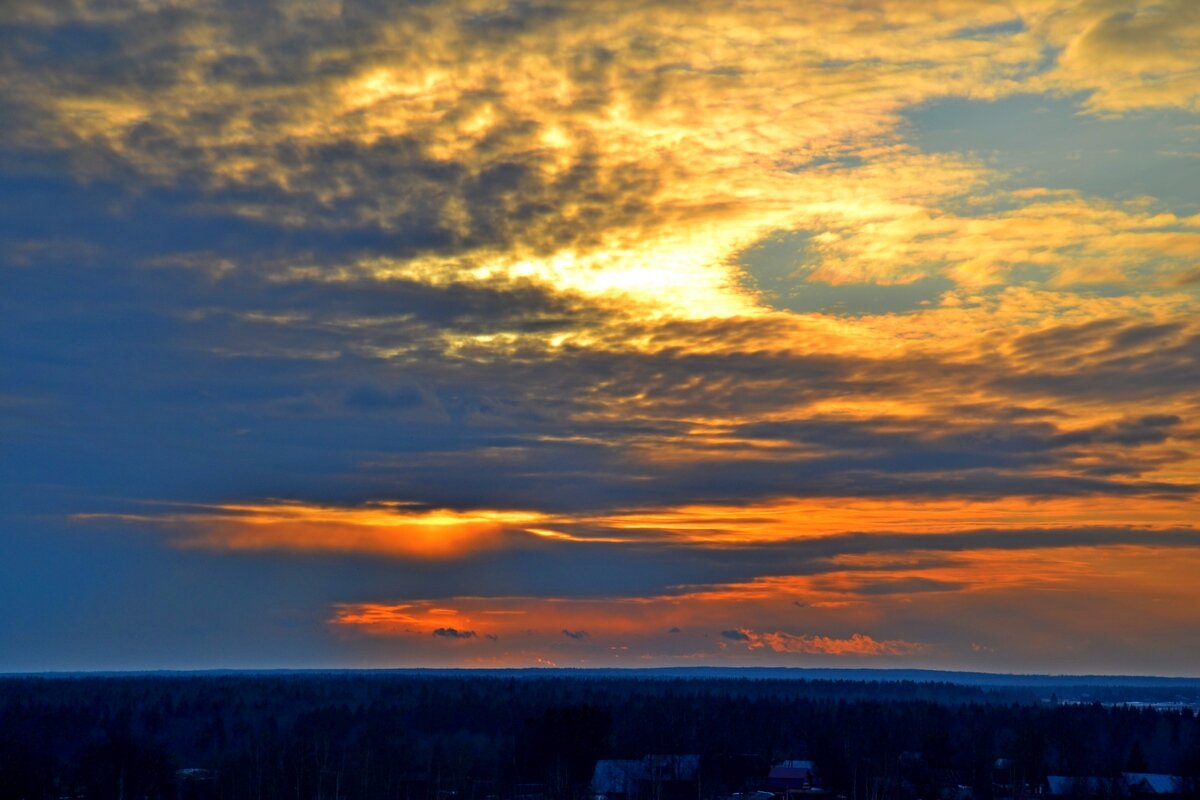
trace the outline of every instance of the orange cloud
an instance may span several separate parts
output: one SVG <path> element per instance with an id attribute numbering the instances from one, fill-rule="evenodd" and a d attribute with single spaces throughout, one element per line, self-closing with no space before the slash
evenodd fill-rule
<path id="1" fill-rule="evenodd" d="M 564 630 L 586 630 L 593 639 L 654 636 L 673 627 L 741 632 L 723 638 L 747 642 L 779 652 L 870 652 L 872 645 L 860 639 L 812 636 L 789 639 L 789 634 L 764 632 L 752 638 L 748 634 L 763 628 L 736 622 L 755 618 L 777 623 L 803 613 L 797 609 L 836 610 L 824 623 L 862 625 L 880 622 L 886 607 L 911 604 L 918 598 L 962 598 L 971 594 L 1001 596 L 1054 588 L 1108 592 L 1111 586 L 1096 590 L 1095 581 L 1141 586 L 1147 577 L 1142 568 L 1163 552 L 1155 546 L 1055 546 L 1050 538 L 1044 547 L 1012 551 L 997 548 L 1005 543 L 998 535 L 992 548 L 985 544 L 966 551 L 913 549 L 884 553 L 845 554 L 823 559 L 806 574 L 764 576 L 737 583 L 677 587 L 669 593 L 645 596 L 553 597 L 458 597 L 397 603 L 338 604 L 330 623 L 374 636 L 425 634 L 444 626 L 503 636 L 522 634 L 556 637 Z M 1179 551 L 1179 565 L 1192 565 L 1197 557 L 1189 550 Z M 1195 593 L 1184 581 L 1172 585 L 1172 590 Z M 1171 582 L 1181 577 L 1182 566 L 1168 571 Z M 879 654 L 889 654 L 888 642 L 880 640 Z"/>
<path id="2" fill-rule="evenodd" d="M 1103 496 L 1038 498 L 1013 496 L 993 500 L 917 498 L 860 498 L 854 497 L 785 499 L 740 505 L 690 505 L 579 518 L 578 522 L 611 530 L 630 541 L 660 540 L 709 547 L 730 547 L 811 539 L 841 533 L 946 533 L 973 528 L 1050 530 L 1093 526 L 1136 525 L 1148 530 L 1190 526 L 1199 509 L 1194 497 L 1115 497 Z"/>
<path id="3" fill-rule="evenodd" d="M 331 629 L 350 642 L 403 642 L 404 652 L 429 664 L 472 663 L 525 667 L 542 660 L 577 665 L 691 663 L 850 663 L 863 658 L 903 658 L 909 664 L 950 663 L 963 667 L 1026 669 L 1035 664 L 1069 664 L 1082 653 L 1107 654 L 1130 670 L 1152 662 L 1183 670 L 1187 653 L 1200 652 L 1200 595 L 1193 579 L 1200 562 L 1195 549 L 1165 551 L 1155 546 L 1119 545 L 1012 551 L 984 547 L 962 552 L 914 551 L 838 557 L 813 574 L 767 576 L 740 583 L 683 587 L 658 595 L 590 597 L 467 597 L 337 605 L 329 621 Z M 439 636 L 435 631 L 450 628 L 475 635 Z M 587 631 L 587 636 L 566 636 L 563 632 Z"/>
<path id="4" fill-rule="evenodd" d="M 975 288 L 1008 282 L 1010 272 L 1023 266 L 1044 269 L 1051 286 L 1083 286 L 1104 284 L 1169 282 L 1190 268 L 1200 254 L 1200 217 L 1182 217 L 1145 207 L 1145 201 L 1116 204 L 1078 197 L 1048 199 L 1017 193 L 1008 199 L 1020 201 L 1018 208 L 992 213 L 974 207 L 970 216 L 949 213 L 930 204 L 879 210 L 866 225 L 854 220 L 831 222 L 836 227 L 816 238 L 818 259 L 813 278 L 834 283 L 857 281 L 888 283 L 902 282 L 931 274 L 948 274 L 961 286 Z"/>
<path id="5" fill-rule="evenodd" d="M 1044 82 L 1073 90 L 1092 91 L 1086 105 L 1098 113 L 1119 113 L 1147 107 L 1174 107 L 1195 111 L 1200 109 L 1200 81 L 1194 68 L 1200 53 L 1200 12 L 1190 0 L 1137 0 L 1133 2 L 1029 3 L 1030 20 L 1037 31 L 1063 50 Z"/>
<path id="6" fill-rule="evenodd" d="M 927 646 L 920 643 L 897 640 L 878 641 L 867 635 L 856 633 L 847 638 L 836 638 L 812 635 L 799 635 L 782 632 L 758 632 L 747 629 L 736 629 L 737 641 L 745 641 L 748 649 L 753 650 L 765 648 L 777 653 L 870 656 L 891 656 L 908 655 L 926 650 Z"/>
<path id="7" fill-rule="evenodd" d="M 179 548 L 224 551 L 278 551 L 308 553 L 365 553 L 397 558 L 459 559 L 481 552 L 543 541 L 567 547 L 655 545 L 704 549 L 747 548 L 791 542 L 816 542 L 843 534 L 888 535 L 952 534 L 972 529 L 1045 531 L 1047 546 L 1053 546 L 1052 531 L 1097 527 L 1132 526 L 1147 532 L 1189 528 L 1198 511 L 1195 496 L 1140 496 L 1003 497 L 999 499 L 915 498 L 788 498 L 736 504 L 644 508 L 601 514 L 554 514 L 529 510 L 469 510 L 427 509 L 411 504 L 383 501 L 361 506 L 337 507 L 290 501 L 215 505 L 137 514 L 79 514 L 76 521 L 115 521 L 147 526 L 164 531 Z"/>
<path id="8" fill-rule="evenodd" d="M 468 2 L 388 9 L 349 44 L 334 5 L 314 12 L 281 2 L 278 28 L 251 41 L 230 32 L 231 20 L 198 6 L 176 24 L 152 25 L 141 8 L 115 10 L 84 3 L 27 20 L 31 24 L 141 25 L 124 58 L 171 52 L 179 81 L 111 85 L 35 64 L 0 85 L 38 110 L 37 125 L 20 132 L 29 147 L 69 150 L 84 142 L 153 180 L 167 183 L 204 176 L 210 190 L 254 188 L 274 199 L 230 201 L 236 214 L 290 226 L 348 223 L 395 230 L 417 209 L 454 243 L 449 252 L 363 259 L 361 266 L 382 280 L 399 277 L 429 281 L 529 280 L 561 290 L 639 305 L 638 314 L 698 318 L 760 314 L 765 309 L 730 262 L 737 253 L 775 230 L 813 232 L 811 266 L 821 280 L 899 282 L 942 272 L 971 288 L 1003 282 L 1016 265 L 1046 267 L 1059 285 L 1082 285 L 1129 277 L 1130 259 L 1170 279 L 1197 253 L 1192 223 L 1082 198 L 1054 203 L 1008 195 L 1017 208 L 976 219 L 949 210 L 1002 177 L 970 157 L 921 153 L 904 143 L 899 112 L 926 101 L 954 96 L 991 99 L 1019 92 L 1091 91 L 1090 107 L 1115 112 L 1143 105 L 1195 106 L 1199 22 L 1188 1 L 1122 4 L 1032 0 L 1016 4 L 895 1 L 787 7 L 755 0 L 736 4 L 706 2 L 685 12 L 670 3 L 569 3 L 541 16 L 537 7 Z M 529 15 L 519 37 L 490 37 L 481 21 L 491 15 Z M 262 65 L 258 80 L 202 78 L 235 61 Z M 486 175 L 516 165 L 523 177 L 511 191 L 487 192 Z M 292 156 L 295 151 L 352 153 L 351 163 L 325 165 Z M 306 41 L 312 70 L 298 74 L 288 54 L 294 36 Z M 423 164 L 453 165 L 454 181 L 431 181 Z M 405 179 L 377 181 L 372 158 L 401 170 Z M 1062 51 L 1053 69 L 1043 75 L 1046 52 Z M 343 220 L 331 220 L 327 208 L 345 208 Z M 142 145 L 151 130 L 158 147 Z"/>
<path id="9" fill-rule="evenodd" d="M 335 507 L 293 502 L 252 504 L 226 504 L 209 506 L 183 513 L 173 512 L 137 515 L 78 515 L 77 519 L 109 519 L 150 524 L 178 534 L 175 543 L 184 548 L 242 551 L 269 550 L 304 552 L 377 553 L 396 557 L 441 559 L 459 557 L 503 546 L 508 535 L 528 533 L 528 527 L 544 519 L 544 515 L 531 512 L 495 510 L 456 511 L 444 509 L 424 509 L 397 503 L 382 502 L 360 507 Z"/>

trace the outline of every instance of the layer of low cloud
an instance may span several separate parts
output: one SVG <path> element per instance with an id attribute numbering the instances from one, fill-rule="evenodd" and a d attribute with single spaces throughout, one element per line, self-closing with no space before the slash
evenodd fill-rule
<path id="1" fill-rule="evenodd" d="M 722 632 L 726 638 L 745 643 L 749 650 L 766 649 L 778 653 L 817 655 L 891 656 L 908 655 L 919 652 L 925 648 L 924 644 L 899 640 L 878 641 L 869 636 L 859 633 L 841 639 L 826 636 L 788 633 L 783 631 L 759 632 L 747 629 Z"/>
<path id="2" fill-rule="evenodd" d="M 1154 662 L 1172 670 L 1185 670 L 1186 657 L 1199 643 L 1191 631 L 1160 642 L 1152 631 L 1180 630 L 1192 612 L 1182 603 L 1191 590 L 1182 579 L 1196 567 L 1196 534 L 1171 533 L 1180 540 L 1163 550 L 1164 538 L 1079 532 L 1047 547 L 1055 536 L 1016 538 L 1017 549 L 995 549 L 1004 536 L 992 533 L 990 542 L 972 535 L 942 551 L 926 537 L 903 547 L 866 547 L 860 552 L 812 560 L 807 574 L 769 575 L 743 582 L 676 587 L 662 594 L 639 596 L 477 596 L 416 599 L 403 603 L 339 604 L 334 610 L 330 628 L 349 643 L 373 652 L 401 651 L 432 665 L 461 657 L 474 664 L 513 665 L 541 660 L 576 665 L 723 663 L 850 664 L 862 661 L 953 664 L 957 666 L 1023 669 L 1038 663 L 1066 666 L 1105 653 L 1125 670 Z M 486 630 L 497 639 L 476 642 L 470 651 L 456 654 L 424 647 L 429 630 L 448 621 Z M 1111 647 L 1104 631 L 1141 625 L 1140 650 Z M 1086 608 L 1102 615 L 1082 619 Z"/>

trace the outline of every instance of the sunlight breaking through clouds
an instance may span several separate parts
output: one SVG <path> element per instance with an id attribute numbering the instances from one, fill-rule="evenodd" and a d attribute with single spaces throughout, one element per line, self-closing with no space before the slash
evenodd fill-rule
<path id="1" fill-rule="evenodd" d="M 202 564 L 225 576 L 252 563 L 264 576 L 238 634 L 256 647 L 255 620 L 300 607 L 311 627 L 288 640 L 282 663 L 329 645 L 331 663 L 776 662 L 871 658 L 930 665 L 1029 668 L 1183 670 L 1200 655 L 1194 583 L 1200 456 L 1199 186 L 1200 10 L 1188 0 L 1067 0 L 780 3 L 462 0 L 432 4 L 330 0 L 106 2 L 15 2 L 0 10 L 0 272 L 6 277 L 3 430 L 19 562 L 40 575 L 98 541 L 117 565 L 162 558 L 160 581 Z M 53 664 L 57 646 L 28 629 L 29 645 Z M 14 610 L 41 605 L 15 589 L 0 596 Z M 110 620 L 95 641 L 136 635 Z M 1110 631 L 1093 626 L 1099 610 L 1116 615 Z M 1082 177 L 1110 156 L 1101 181 Z M 211 588 L 196 605 L 228 600 Z M 220 639 L 222 622 L 196 622 Z"/>

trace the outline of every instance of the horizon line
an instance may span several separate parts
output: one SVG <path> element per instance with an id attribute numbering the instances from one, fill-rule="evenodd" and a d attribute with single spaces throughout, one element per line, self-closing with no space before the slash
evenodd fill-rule
<path id="1" fill-rule="evenodd" d="M 750 678 L 756 676 L 832 681 L 839 680 L 888 682 L 998 684 L 1033 686 L 1074 681 L 1101 682 L 1119 686 L 1126 681 L 1200 685 L 1200 675 L 1165 675 L 1086 673 L 989 672 L 985 671 L 890 667 L 707 666 L 614 667 L 529 666 L 523 667 L 253 667 L 110 669 L 0 671 L 0 679 L 30 678 L 123 677 L 184 677 L 262 675 L 434 675 L 459 674 L 482 676 L 503 675 L 545 676 L 598 675 L 624 676 L 737 677 Z"/>

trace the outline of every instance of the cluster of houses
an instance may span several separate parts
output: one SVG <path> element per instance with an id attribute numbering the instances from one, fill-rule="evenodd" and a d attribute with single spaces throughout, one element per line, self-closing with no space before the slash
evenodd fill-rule
<path id="1" fill-rule="evenodd" d="M 696 755 L 650 755 L 639 759 L 626 760 L 604 759 L 597 762 L 591 785 L 593 800 L 695 800 L 702 795 L 700 781 L 700 758 Z M 764 788 L 753 792 L 732 794 L 728 800 L 777 800 L 781 798 L 797 798 L 803 795 L 822 795 L 826 793 L 818 783 L 813 761 L 789 760 L 771 767 L 766 779 Z"/>
<path id="2" fill-rule="evenodd" d="M 1093 798 L 1097 800 L 1167 800 L 1196 796 L 1195 788 L 1179 776 L 1155 773 L 1125 772 L 1116 777 L 1081 777 L 1050 775 L 1040 786 L 1012 781 L 1013 765 L 1008 759 L 998 759 L 994 767 L 993 796 L 995 800 L 1028 800 L 1032 798 Z M 591 785 L 593 800 L 694 800 L 711 795 L 711 787 L 701 787 L 700 757 L 695 755 L 650 755 L 640 759 L 622 760 L 605 759 L 597 762 Z M 805 760 L 787 760 L 770 767 L 765 781 L 758 781 L 755 790 L 729 794 L 726 800 L 802 800 L 814 795 L 827 795 L 818 778 L 814 762 Z M 941 800 L 975 800 L 975 793 L 968 786 L 954 786 L 943 792 Z"/>
<path id="3" fill-rule="evenodd" d="M 1133 772 L 1123 772 L 1118 777 L 1110 778 L 1090 776 L 1082 777 L 1052 775 L 1047 777 L 1046 794 L 1053 797 L 1142 798 L 1148 797 L 1161 798 L 1183 797 L 1185 793 L 1185 781 L 1182 777 L 1165 774 Z"/>
<path id="4" fill-rule="evenodd" d="M 1008 759 L 998 759 L 993 766 L 992 800 L 1173 800 L 1200 796 L 1196 786 L 1176 775 L 1127 771 L 1115 777 L 1051 775 L 1040 785 L 1017 781 L 1015 765 Z M 605 759 L 597 761 L 591 783 L 591 800 L 696 800 L 714 795 L 715 786 L 702 785 L 701 760 L 698 755 L 649 755 L 639 759 Z M 821 800 L 832 795 L 821 785 L 814 762 L 806 760 L 788 760 L 769 766 L 757 757 L 729 766 L 727 778 L 742 777 L 737 783 L 753 788 L 722 796 L 727 800 Z M 181 769 L 176 772 L 176 800 L 205 800 L 215 796 L 216 773 L 203 769 Z M 512 800 L 546 800 L 545 787 L 540 784 L 519 784 L 513 787 Z M 939 800 L 976 800 L 976 793 L 968 786 L 950 786 L 942 791 Z M 438 800 L 456 800 L 457 792 L 439 792 Z M 902 762 L 919 759 L 919 754 L 905 753 Z M 867 792 L 867 796 L 889 796 L 885 793 Z M 707 779 L 712 782 L 712 764 Z"/>
<path id="5" fill-rule="evenodd" d="M 1142 772 L 1125 772 L 1113 777 L 1049 775 L 1042 785 L 1033 785 L 1017 780 L 1015 766 L 1010 759 L 1001 758 L 996 761 L 993 770 L 993 795 L 996 800 L 1019 800 L 1033 796 L 1044 796 L 1056 798 L 1103 798 L 1135 800 L 1139 798 L 1154 798 L 1164 800 L 1196 795 L 1195 790 L 1183 777 L 1166 774 Z"/>

